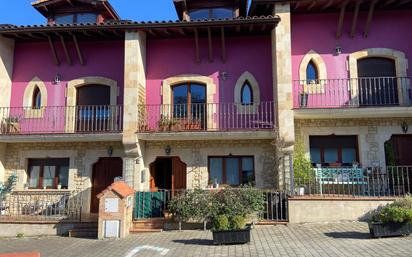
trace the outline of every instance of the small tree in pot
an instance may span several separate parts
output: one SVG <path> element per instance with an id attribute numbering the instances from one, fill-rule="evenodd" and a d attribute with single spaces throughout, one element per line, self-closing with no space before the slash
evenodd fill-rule
<path id="1" fill-rule="evenodd" d="M 297 143 L 295 147 L 294 157 L 293 159 L 294 177 L 294 181 L 297 195 L 304 195 L 305 193 L 305 189 L 308 185 L 313 184 L 314 180 L 314 173 L 312 165 L 310 160 L 306 158 L 304 150 L 303 145 L 302 143 Z"/>
<path id="2" fill-rule="evenodd" d="M 3 205 L 5 204 L 3 203 L 7 195 L 8 194 L 12 191 L 15 185 L 17 180 L 17 176 L 16 174 L 12 174 L 8 179 L 6 183 L 5 184 L 1 183 L 0 184 L 0 217 L 6 210 L 7 206 Z"/>

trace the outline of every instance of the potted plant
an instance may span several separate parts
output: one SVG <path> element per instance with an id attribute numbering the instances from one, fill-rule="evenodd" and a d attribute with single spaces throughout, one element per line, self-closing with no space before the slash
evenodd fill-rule
<path id="1" fill-rule="evenodd" d="M 6 198 L 6 197 L 13 189 L 15 185 L 17 180 L 17 176 L 16 174 L 12 174 L 7 180 L 7 182 L 3 184 L 4 183 L 0 183 L 0 216 L 3 215 L 4 215 L 8 208 L 8 206 L 5 206 L 4 202 Z"/>
<path id="2" fill-rule="evenodd" d="M 412 234 L 412 196 L 406 196 L 405 198 L 399 199 L 388 205 L 378 210 L 373 213 L 371 222 L 369 222 L 369 227 L 371 236 L 375 238 L 385 237 L 392 236 L 399 236 Z"/>
<path id="3" fill-rule="evenodd" d="M 251 230 L 250 226 L 246 226 L 246 221 L 245 217 L 238 215 L 234 216 L 229 220 L 227 216 L 223 215 L 220 215 L 215 218 L 212 234 L 213 232 L 213 243 L 217 245 L 228 244 L 242 244 L 250 242 L 250 230 Z"/>
<path id="4" fill-rule="evenodd" d="M 304 195 L 308 185 L 313 184 L 314 177 L 314 173 L 312 165 L 310 160 L 306 158 L 302 143 L 296 144 L 293 159 L 294 176 L 295 190 L 297 195 Z"/>
<path id="5" fill-rule="evenodd" d="M 4 133 L 6 133 L 15 134 L 20 132 L 20 126 L 19 121 L 20 123 L 20 117 L 18 116 L 10 116 L 4 119 L 4 129 L 3 127 Z"/>

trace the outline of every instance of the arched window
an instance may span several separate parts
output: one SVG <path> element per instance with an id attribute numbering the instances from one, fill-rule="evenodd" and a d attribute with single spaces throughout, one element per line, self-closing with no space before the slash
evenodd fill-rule
<path id="1" fill-rule="evenodd" d="M 40 90 L 37 85 L 33 90 L 32 101 L 32 109 L 40 109 L 42 103 L 41 102 L 41 94 Z"/>
<path id="2" fill-rule="evenodd" d="M 308 84 L 311 83 L 319 83 L 317 82 L 319 78 L 319 77 L 317 68 L 312 59 L 308 64 L 306 70 L 306 79 Z"/>
<path id="3" fill-rule="evenodd" d="M 253 91 L 251 86 L 249 82 L 249 81 L 246 80 L 243 84 L 241 90 L 241 104 L 244 105 L 252 105 L 253 103 Z"/>

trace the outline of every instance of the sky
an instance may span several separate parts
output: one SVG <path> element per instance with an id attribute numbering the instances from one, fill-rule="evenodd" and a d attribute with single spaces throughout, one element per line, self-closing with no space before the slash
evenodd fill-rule
<path id="1" fill-rule="evenodd" d="M 177 16 L 173 4 L 173 0 L 109 0 L 112 5 L 118 13 L 121 19 L 126 19 L 138 21 L 161 20 L 176 20 Z M 31 24 L 45 24 L 45 18 L 41 15 L 29 4 L 35 0 L 11 0 L 13 1 L 0 0 L 3 2 L 0 9 L 0 24 L 30 25 Z"/>

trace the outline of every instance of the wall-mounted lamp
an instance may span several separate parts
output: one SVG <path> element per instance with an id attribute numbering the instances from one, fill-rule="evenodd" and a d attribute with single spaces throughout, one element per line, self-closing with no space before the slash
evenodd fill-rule
<path id="1" fill-rule="evenodd" d="M 407 133 L 408 131 L 408 127 L 409 129 L 408 124 L 408 123 L 404 121 L 403 123 L 402 121 L 401 128 L 403 132 L 403 133 Z"/>
<path id="2" fill-rule="evenodd" d="M 171 151 L 171 149 L 170 145 L 167 145 L 164 150 L 165 150 L 165 154 L 168 155 L 170 155 Z"/>
<path id="3" fill-rule="evenodd" d="M 61 75 L 60 74 L 56 74 L 56 76 L 54 78 L 53 84 L 58 85 L 56 84 L 60 84 L 61 80 Z"/>
<path id="4" fill-rule="evenodd" d="M 219 73 L 219 79 L 223 80 L 221 81 L 226 81 L 228 76 L 228 75 L 226 71 L 222 71 L 220 72 Z"/>
<path id="5" fill-rule="evenodd" d="M 112 146 L 108 146 L 107 148 L 107 152 L 110 158 L 112 156 L 113 152 L 113 147 Z"/>
<path id="6" fill-rule="evenodd" d="M 342 47 L 340 45 L 336 45 L 335 50 L 336 55 L 340 55 L 342 52 Z"/>

